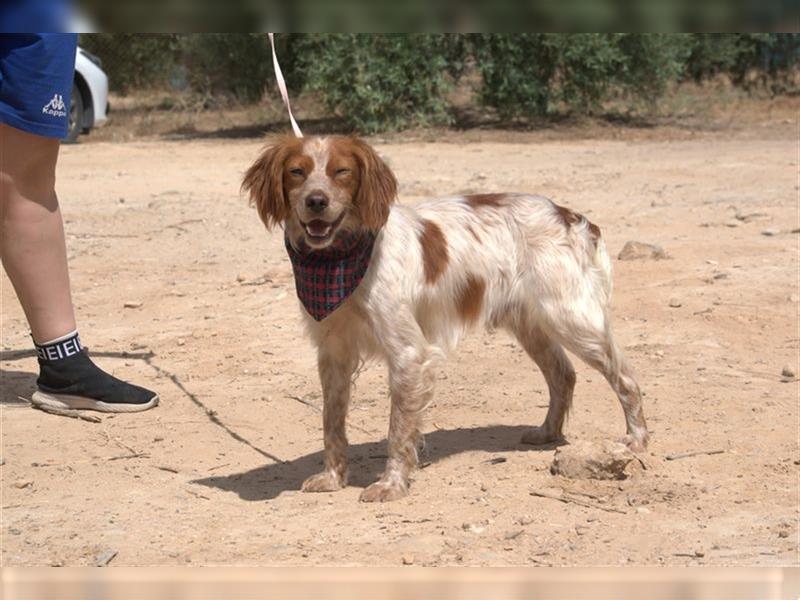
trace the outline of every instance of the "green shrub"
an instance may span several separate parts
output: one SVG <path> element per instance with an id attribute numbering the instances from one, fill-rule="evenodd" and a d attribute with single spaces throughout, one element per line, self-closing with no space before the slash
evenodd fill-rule
<path id="1" fill-rule="evenodd" d="M 686 37 L 654 34 L 478 34 L 471 36 L 478 67 L 483 79 L 480 96 L 485 105 L 494 107 L 504 117 L 544 115 L 561 103 L 570 109 L 589 111 L 597 109 L 613 92 L 622 91 L 637 99 L 654 100 L 664 92 L 666 85 L 680 73 L 690 47 Z"/>
<path id="2" fill-rule="evenodd" d="M 687 62 L 687 72 L 697 81 L 722 73 L 730 75 L 733 82 L 738 85 L 745 84 L 748 72 L 755 70 L 765 77 L 777 77 L 798 68 L 800 57 L 800 34 L 772 33 L 749 33 L 745 34 L 693 34 L 692 39 L 692 50 Z"/>
<path id="3" fill-rule="evenodd" d="M 255 101 L 261 98 L 269 81 L 273 79 L 272 57 L 267 34 L 248 34 L 213 33 L 182 35 L 181 44 L 188 85 L 193 91 L 209 96 L 228 96 L 243 101 Z"/>
<path id="4" fill-rule="evenodd" d="M 447 123 L 449 119 L 444 95 L 448 86 L 448 66 L 453 73 L 460 67 L 452 59 L 457 52 L 457 41 L 452 36 L 419 34 L 403 35 L 334 34 L 305 36 L 295 49 L 300 58 L 299 76 L 307 79 L 307 89 L 318 92 L 328 109 L 342 116 L 350 127 L 366 133 L 411 126 Z"/>
<path id="5" fill-rule="evenodd" d="M 173 34 L 81 34 L 79 43 L 83 48 L 99 57 L 103 63 L 103 67 L 109 78 L 110 89 L 117 92 L 125 93 L 136 88 L 165 86 L 174 68 L 178 52 L 180 36 Z"/>

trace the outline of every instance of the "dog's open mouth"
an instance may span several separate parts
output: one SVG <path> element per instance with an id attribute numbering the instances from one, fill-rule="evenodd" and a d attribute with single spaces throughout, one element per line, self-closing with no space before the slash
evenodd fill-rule
<path id="1" fill-rule="evenodd" d="M 306 223 L 302 223 L 305 232 L 308 239 L 316 243 L 325 242 L 332 238 L 345 215 L 344 210 L 341 215 L 333 222 L 328 222 L 321 219 L 315 219 Z"/>

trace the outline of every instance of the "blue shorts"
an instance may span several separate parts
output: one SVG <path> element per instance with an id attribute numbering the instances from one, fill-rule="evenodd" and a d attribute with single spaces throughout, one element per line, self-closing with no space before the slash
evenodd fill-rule
<path id="1" fill-rule="evenodd" d="M 73 86 L 77 41 L 77 34 L 0 34 L 0 122 L 21 130 L 37 135 L 59 138 L 65 137 L 68 130 L 71 91 Z"/>

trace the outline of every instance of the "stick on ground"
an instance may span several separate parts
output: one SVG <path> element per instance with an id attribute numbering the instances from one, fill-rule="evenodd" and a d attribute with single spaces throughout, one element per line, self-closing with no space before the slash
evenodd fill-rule
<path id="1" fill-rule="evenodd" d="M 530 494 L 534 496 L 552 499 L 555 500 L 566 503 L 571 503 L 590 508 L 602 510 L 608 512 L 613 512 L 623 514 L 628 514 L 623 510 L 604 506 L 586 501 L 580 499 L 545 491 L 531 490 Z"/>
<path id="2" fill-rule="evenodd" d="M 52 407 L 37 406 L 31 405 L 31 407 L 37 410 L 58 416 L 62 416 L 79 419 L 87 422 L 98 423 L 102 422 L 102 419 L 94 415 L 84 414 L 77 410 L 67 409 L 63 409 Z"/>
<path id="3" fill-rule="evenodd" d="M 717 449 L 715 450 L 703 450 L 672 454 L 665 456 L 666 460 L 674 460 L 700 455 L 713 455 L 725 453 L 725 449 Z"/>

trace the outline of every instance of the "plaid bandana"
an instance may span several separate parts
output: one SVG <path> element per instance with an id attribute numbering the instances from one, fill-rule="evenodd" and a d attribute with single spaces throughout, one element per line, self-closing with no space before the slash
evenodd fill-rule
<path id="1" fill-rule="evenodd" d="M 320 321 L 329 315 L 353 293 L 362 280 L 368 268 L 375 240 L 375 236 L 370 232 L 340 232 L 332 245 L 321 250 L 314 250 L 303 244 L 300 249 L 295 249 L 291 244 L 287 234 L 285 238 L 285 245 L 292 264 L 298 297 L 307 311 L 315 320 Z"/>

